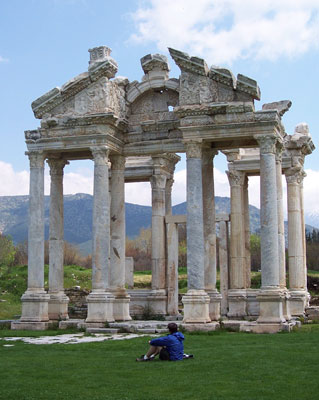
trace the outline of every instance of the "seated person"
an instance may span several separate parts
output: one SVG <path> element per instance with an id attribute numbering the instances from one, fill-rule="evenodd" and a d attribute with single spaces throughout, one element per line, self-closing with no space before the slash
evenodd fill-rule
<path id="1" fill-rule="evenodd" d="M 155 356 L 159 354 L 159 358 L 162 360 L 167 360 L 174 361 L 183 360 L 183 358 L 188 358 L 190 357 L 184 354 L 184 347 L 183 343 L 184 339 L 184 335 L 180 332 L 178 332 L 178 327 L 176 323 L 169 323 L 168 325 L 169 335 L 162 337 L 153 339 L 149 341 L 150 347 L 147 353 L 136 359 L 136 361 L 149 361 L 153 360 Z"/>

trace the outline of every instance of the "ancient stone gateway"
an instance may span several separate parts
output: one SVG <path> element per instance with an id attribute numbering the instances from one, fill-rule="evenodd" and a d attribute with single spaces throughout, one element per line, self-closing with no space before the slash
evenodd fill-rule
<path id="1" fill-rule="evenodd" d="M 306 274 L 302 186 L 304 156 L 315 149 L 305 125 L 298 126 L 295 135 L 287 136 L 280 118 L 290 106 L 289 102 L 267 103 L 260 112 L 255 110 L 254 101 L 261 97 L 257 82 L 240 74 L 235 78 L 229 70 L 216 67 L 208 68 L 204 60 L 169 48 L 170 55 L 182 71 L 179 79 L 169 78 L 169 69 L 166 57 L 158 54 L 148 55 L 141 59 L 144 76 L 140 82 L 115 77 L 118 67 L 107 46 L 90 49 L 89 70 L 77 76 L 59 88 L 55 88 L 32 103 L 32 108 L 41 125 L 37 130 L 25 132 L 30 168 L 30 202 L 28 288 L 22 297 L 22 316 L 11 328 L 46 329 L 50 320 L 66 320 L 68 300 L 63 287 L 63 167 L 73 160 L 90 159 L 94 161 L 94 185 L 92 255 L 92 290 L 87 299 L 88 307 L 87 326 L 101 326 L 107 322 L 128 320 L 143 307 L 150 307 L 156 314 L 176 316 L 176 270 L 177 224 L 187 222 L 187 258 L 188 290 L 182 299 L 184 307 L 183 323 L 187 326 L 216 326 L 221 315 L 242 320 L 243 329 L 259 332 L 272 332 L 287 328 L 293 315 L 302 315 L 308 300 Z M 124 181 L 150 181 L 152 193 L 152 290 L 127 292 L 125 286 L 125 242 Z M 259 291 L 250 289 L 248 194 L 248 175 L 260 174 L 261 186 L 261 217 L 262 285 Z M 227 243 L 228 216 L 217 216 L 221 234 L 221 294 L 216 288 L 216 219 L 214 201 L 214 173 L 213 160 L 218 151 L 225 152 L 229 162 L 228 175 L 231 189 L 230 246 L 229 255 Z M 180 160 L 176 154 L 185 152 L 187 157 L 187 218 L 171 216 L 171 193 L 175 164 Z M 44 291 L 44 171 L 45 159 L 49 165 L 51 178 L 49 291 Z M 283 222 L 281 176 L 286 174 L 288 185 L 289 254 L 290 290 L 286 288 L 283 249 Z M 248 323 L 243 320 L 254 315 L 258 321 Z"/>

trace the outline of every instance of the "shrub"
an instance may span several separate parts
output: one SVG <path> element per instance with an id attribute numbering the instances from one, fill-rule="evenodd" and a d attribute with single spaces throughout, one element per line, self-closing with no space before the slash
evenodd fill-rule
<path id="1" fill-rule="evenodd" d="M 0 232 L 0 265 L 12 265 L 14 261 L 16 251 L 13 243 L 11 238 L 8 236 L 2 235 Z"/>

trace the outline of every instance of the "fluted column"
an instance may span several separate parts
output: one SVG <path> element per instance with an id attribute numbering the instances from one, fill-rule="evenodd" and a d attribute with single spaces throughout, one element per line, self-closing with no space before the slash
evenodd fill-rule
<path id="1" fill-rule="evenodd" d="M 115 297 L 113 305 L 114 320 L 130 320 L 131 318 L 129 314 L 129 305 L 130 297 L 127 293 L 125 287 L 125 189 L 124 175 L 125 167 L 125 157 L 120 155 L 111 155 L 111 192 L 110 223 L 111 234 L 110 257 L 110 290 Z"/>
<path id="2" fill-rule="evenodd" d="M 250 288 L 251 284 L 251 264 L 250 241 L 250 223 L 249 204 L 248 181 L 248 176 L 245 176 L 245 178 L 243 188 L 243 209 L 244 213 L 243 218 L 244 223 L 245 241 L 245 271 L 246 279 L 245 286 L 246 288 Z"/>
<path id="3" fill-rule="evenodd" d="M 245 181 L 245 173 L 232 169 L 227 172 L 230 185 L 231 217 L 230 250 L 230 262 L 229 285 L 228 295 L 229 309 L 228 316 L 231 318 L 243 318 L 246 314 L 246 255 L 245 246 L 244 195 L 243 189 Z"/>
<path id="4" fill-rule="evenodd" d="M 165 215 L 172 215 L 172 188 L 174 181 L 175 180 L 171 177 L 166 179 L 165 194 Z"/>
<path id="5" fill-rule="evenodd" d="M 283 303 L 283 313 L 286 320 L 291 320 L 289 298 L 290 296 L 286 286 L 286 265 L 285 242 L 284 215 L 283 206 L 283 200 L 282 177 L 282 154 L 283 146 L 277 144 L 276 153 L 276 173 L 277 195 L 277 203 L 278 225 L 278 250 L 279 260 L 278 258 L 279 266 L 279 285 L 285 292 L 285 297 Z"/>
<path id="6" fill-rule="evenodd" d="M 107 321 L 114 321 L 113 312 L 113 304 L 114 296 L 107 292 L 109 285 L 110 227 L 110 218 L 109 183 L 108 162 L 109 150 L 105 147 L 95 147 L 91 149 L 94 162 L 94 183 L 93 206 L 92 241 L 92 291 L 87 299 L 88 305 L 88 314 L 86 322 L 96 324 L 103 324 Z"/>
<path id="7" fill-rule="evenodd" d="M 47 162 L 48 162 L 50 169 L 51 184 L 50 187 L 50 217 L 49 240 L 49 292 L 50 296 L 49 307 L 49 316 L 50 320 L 63 320 L 68 319 L 68 298 L 64 292 L 64 270 L 63 266 L 64 256 L 64 238 L 63 197 L 63 170 L 68 161 L 61 159 L 50 158 Z"/>
<path id="8" fill-rule="evenodd" d="M 290 305 L 291 315 L 296 316 L 303 315 L 305 306 L 307 301 L 307 287 L 304 245 L 304 225 L 302 207 L 302 185 L 304 173 L 301 169 L 295 168 L 289 168 L 285 172 L 287 183 L 288 218 L 288 249 L 289 271 Z"/>
<path id="9" fill-rule="evenodd" d="M 203 211 L 204 233 L 204 245 L 205 249 L 204 264 L 204 288 L 210 299 L 209 311 L 211 320 L 219 320 L 220 316 L 220 310 L 221 296 L 216 287 L 216 232 L 215 209 L 214 184 L 214 168 L 213 161 L 214 157 L 217 153 L 217 151 L 210 148 L 203 148 L 202 153 L 202 176 L 203 198 Z"/>
<path id="10" fill-rule="evenodd" d="M 22 297 L 22 315 L 20 320 L 11 324 L 12 329 L 46 329 L 48 320 L 48 303 L 50 296 L 44 291 L 44 160 L 45 156 L 43 152 L 39 151 L 34 151 L 27 153 L 30 163 L 29 221 L 28 240 L 28 286 L 26 291 Z"/>
<path id="11" fill-rule="evenodd" d="M 260 201 L 261 213 L 260 211 L 261 221 L 261 276 L 262 284 L 260 293 L 257 297 L 260 303 L 260 314 L 257 321 L 260 323 L 274 324 L 279 324 L 285 321 L 283 314 L 283 302 L 285 295 L 283 290 L 280 290 L 279 265 L 278 238 L 278 219 L 277 196 L 277 183 L 276 160 L 275 156 L 276 152 L 276 143 L 278 139 L 273 135 L 261 135 L 256 137 L 260 147 L 260 193 L 261 197 Z"/>
<path id="12" fill-rule="evenodd" d="M 189 323 L 195 322 L 204 323 L 210 321 L 209 312 L 209 307 L 210 299 L 204 290 L 205 284 L 205 257 L 204 234 L 203 211 L 202 171 L 202 144 L 199 142 L 185 142 L 187 159 L 187 259 L 188 289 L 187 293 L 182 299 L 184 306 L 184 322 Z"/>

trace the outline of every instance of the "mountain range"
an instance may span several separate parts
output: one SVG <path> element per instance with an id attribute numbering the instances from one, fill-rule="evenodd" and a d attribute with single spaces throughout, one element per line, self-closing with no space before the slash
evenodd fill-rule
<path id="1" fill-rule="evenodd" d="M 91 241 L 92 235 L 92 215 L 93 195 L 79 193 L 74 195 L 64 195 L 64 238 L 69 242 L 77 245 L 86 252 L 87 244 Z M 0 196 L 0 232 L 5 235 L 10 235 L 15 243 L 23 242 L 27 239 L 28 221 L 28 196 Z M 139 235 L 140 230 L 149 228 L 151 225 L 152 207 L 127 203 L 125 204 L 126 218 L 126 234 L 128 238 L 133 238 Z M 257 233 L 260 231 L 260 210 L 250 204 L 249 208 L 251 233 Z M 216 213 L 230 213 L 230 199 L 227 197 L 215 197 L 215 201 Z M 49 207 L 50 197 L 45 195 L 45 239 L 48 239 L 49 229 Z M 186 214 L 186 201 L 177 205 L 173 206 L 173 214 Z M 313 226 L 307 226 L 307 230 L 312 231 Z M 312 225 L 315 221 L 312 215 Z"/>

